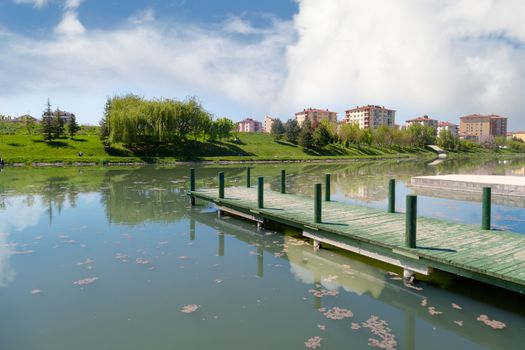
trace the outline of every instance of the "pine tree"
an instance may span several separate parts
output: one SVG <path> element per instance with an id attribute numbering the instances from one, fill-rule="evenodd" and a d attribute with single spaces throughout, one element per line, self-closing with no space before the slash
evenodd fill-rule
<path id="1" fill-rule="evenodd" d="M 80 127 L 76 121 L 76 119 L 75 115 L 72 114 L 68 123 L 68 133 L 71 138 L 72 138 L 77 134 L 80 129 Z"/>
<path id="2" fill-rule="evenodd" d="M 314 145 L 317 147 L 323 147 L 331 142 L 332 136 L 325 123 L 319 123 L 318 127 L 317 127 L 313 133 L 313 137 Z"/>
<path id="3" fill-rule="evenodd" d="M 286 137 L 290 142 L 294 143 L 294 144 L 298 142 L 299 135 L 301 130 L 298 124 L 296 119 L 289 119 L 285 124 L 285 129 Z"/>
<path id="4" fill-rule="evenodd" d="M 313 131 L 310 120 L 306 118 L 301 127 L 301 132 L 299 133 L 298 144 L 304 148 L 312 148 L 314 140 L 313 139 Z"/>
<path id="5" fill-rule="evenodd" d="M 53 140 L 54 138 L 53 118 L 53 114 L 51 110 L 51 106 L 48 98 L 47 107 L 47 108 L 43 115 L 42 119 L 41 128 L 40 132 L 41 132 L 45 140 L 49 142 Z"/>
<path id="6" fill-rule="evenodd" d="M 285 132 L 284 126 L 283 125 L 280 119 L 275 119 L 272 124 L 271 129 L 271 135 L 276 139 L 280 139 Z"/>

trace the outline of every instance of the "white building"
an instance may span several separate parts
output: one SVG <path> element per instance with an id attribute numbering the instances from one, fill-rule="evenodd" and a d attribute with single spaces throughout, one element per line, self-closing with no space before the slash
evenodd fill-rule
<path id="1" fill-rule="evenodd" d="M 263 123 L 263 131 L 266 133 L 270 133 L 271 131 L 272 126 L 275 119 L 270 117 L 271 116 L 265 116 Z"/>
<path id="2" fill-rule="evenodd" d="M 425 126 L 431 127 L 436 130 L 438 129 L 438 124 L 439 124 L 438 120 L 431 118 L 426 115 L 425 116 L 412 119 L 406 121 L 406 126 L 407 128 L 411 126 L 411 125 L 418 124 Z"/>
<path id="3" fill-rule="evenodd" d="M 258 121 L 253 120 L 252 118 L 247 118 L 238 123 L 238 131 L 241 132 L 262 132 L 262 123 Z"/>
<path id="4" fill-rule="evenodd" d="M 353 123 L 358 125 L 362 129 L 376 129 L 382 125 L 386 125 L 389 127 L 393 128 L 395 124 L 395 110 L 388 109 L 384 107 L 375 105 L 368 105 L 366 106 L 358 107 L 345 111 L 345 123 Z"/>
<path id="5" fill-rule="evenodd" d="M 439 122 L 438 125 L 437 131 L 437 135 L 439 135 L 443 130 L 450 131 L 453 136 L 456 137 L 458 136 L 459 126 L 455 124 L 447 122 Z"/>

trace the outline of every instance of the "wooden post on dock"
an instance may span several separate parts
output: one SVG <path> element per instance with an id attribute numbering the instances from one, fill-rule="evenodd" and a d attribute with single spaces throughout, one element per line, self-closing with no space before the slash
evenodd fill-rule
<path id="1" fill-rule="evenodd" d="M 484 187 L 483 190 L 482 211 L 482 229 L 485 230 L 491 230 L 491 188 L 489 187 Z"/>
<path id="2" fill-rule="evenodd" d="M 250 183 L 251 177 L 251 170 L 248 166 L 248 168 L 246 168 L 246 187 L 249 188 L 251 187 L 251 181 Z"/>
<path id="3" fill-rule="evenodd" d="M 325 201 L 329 202 L 331 199 L 331 176 L 330 174 L 326 174 L 325 177 Z"/>
<path id="4" fill-rule="evenodd" d="M 264 177 L 258 177 L 258 196 L 257 200 L 258 204 L 258 208 L 262 209 L 264 206 L 264 200 L 263 196 L 264 186 Z"/>
<path id="5" fill-rule="evenodd" d="M 395 190 L 395 179 L 390 179 L 389 181 L 388 204 L 388 212 L 391 213 L 395 213 L 395 199 L 396 195 Z"/>
<path id="6" fill-rule="evenodd" d="M 225 186 L 224 172 L 219 172 L 219 198 L 224 199 L 224 184 Z"/>
<path id="7" fill-rule="evenodd" d="M 192 168 L 190 170 L 190 192 L 196 191 L 195 190 L 196 186 L 195 185 L 195 170 L 196 169 Z M 195 197 L 192 195 L 190 195 L 190 205 L 193 206 L 195 205 Z"/>
<path id="8" fill-rule="evenodd" d="M 281 193 L 284 194 L 286 193 L 286 174 L 285 170 L 281 170 Z"/>
<path id="9" fill-rule="evenodd" d="M 322 185 L 320 184 L 315 184 L 314 189 L 315 194 L 314 211 L 314 219 L 315 223 L 321 223 L 322 219 Z"/>
<path id="10" fill-rule="evenodd" d="M 406 222 L 405 243 L 406 247 L 411 248 L 416 248 L 416 240 L 417 218 L 417 195 L 407 195 L 406 200 Z"/>

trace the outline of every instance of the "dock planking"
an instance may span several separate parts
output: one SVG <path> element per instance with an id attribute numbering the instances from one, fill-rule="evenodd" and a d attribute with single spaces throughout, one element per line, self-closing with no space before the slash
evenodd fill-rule
<path id="1" fill-rule="evenodd" d="M 408 248 L 405 244 L 405 214 L 334 201 L 322 201 L 322 219 L 320 223 L 315 223 L 313 198 L 294 194 L 284 194 L 274 191 L 264 190 L 264 208 L 258 208 L 258 195 L 256 187 L 227 187 L 223 198 L 219 198 L 219 189 L 215 188 L 194 190 L 189 192 L 190 196 L 217 204 L 221 210 L 241 213 L 259 222 L 271 221 L 291 226 L 302 230 L 305 236 L 336 245 L 361 254 L 374 257 L 380 260 L 390 259 L 397 265 L 416 272 L 437 269 L 522 293 L 525 291 L 525 235 L 506 231 L 482 230 L 479 226 L 463 224 L 423 217 L 417 217 L 417 239 L 415 248 Z"/>

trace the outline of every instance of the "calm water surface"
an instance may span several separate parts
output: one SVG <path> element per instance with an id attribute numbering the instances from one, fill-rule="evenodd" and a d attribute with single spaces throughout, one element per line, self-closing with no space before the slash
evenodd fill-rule
<path id="1" fill-rule="evenodd" d="M 310 242 L 302 240 L 297 233 L 273 226 L 259 232 L 252 223 L 230 218 L 218 219 L 213 208 L 204 203 L 190 209 L 184 193 L 189 169 L 183 166 L 172 168 L 113 168 L 5 169 L 0 175 L 0 350 L 111 349 L 304 349 L 320 340 L 320 349 L 363 349 L 375 347 L 390 349 L 522 349 L 525 339 L 525 297 L 513 293 L 444 274 L 436 285 L 418 281 L 413 288 L 405 287 L 397 275 L 400 270 L 328 248 L 314 253 Z M 413 192 L 407 185 L 411 176 L 456 173 L 525 175 L 525 159 L 449 161 L 434 166 L 418 161 L 329 164 L 255 165 L 252 176 L 265 176 L 271 188 L 279 187 L 279 169 L 287 169 L 289 192 L 312 195 L 313 183 L 321 181 L 325 173 L 332 173 L 334 199 L 385 209 L 387 178 L 398 179 L 398 210 L 404 210 L 404 194 Z M 479 224 L 481 209 L 477 198 L 450 199 L 426 196 L 419 194 L 419 215 Z M 495 227 L 525 234 L 525 204 L 501 199 L 493 208 Z M 216 172 L 225 171 L 228 185 L 244 184 L 244 168 L 240 166 L 197 166 L 197 187 L 216 186 Z M 478 319 L 482 315 L 500 325 L 506 326 L 496 330 Z"/>

